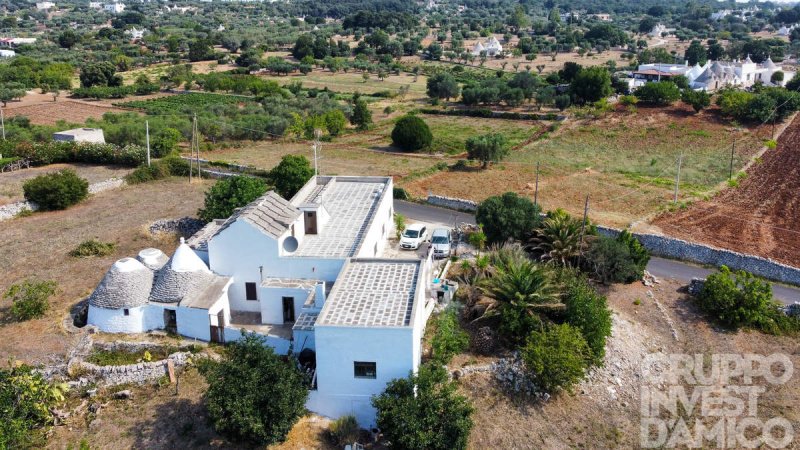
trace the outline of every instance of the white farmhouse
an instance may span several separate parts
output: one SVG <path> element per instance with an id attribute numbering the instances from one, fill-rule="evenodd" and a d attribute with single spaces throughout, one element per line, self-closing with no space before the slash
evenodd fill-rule
<path id="1" fill-rule="evenodd" d="M 0 49 L 0 58 L 11 58 L 15 56 L 16 56 L 16 52 L 12 50 Z"/>
<path id="2" fill-rule="evenodd" d="M 675 29 L 668 28 L 662 24 L 659 23 L 653 27 L 653 29 L 647 34 L 651 37 L 659 38 L 663 36 L 667 36 L 675 31 Z"/>
<path id="3" fill-rule="evenodd" d="M 633 74 L 633 79 L 629 86 L 633 89 L 637 88 L 648 82 L 668 80 L 676 76 L 681 75 L 686 77 L 691 88 L 695 90 L 714 91 L 724 87 L 750 88 L 757 83 L 761 83 L 767 86 L 783 86 L 795 76 L 795 72 L 784 69 L 776 64 L 769 58 L 762 63 L 758 64 L 752 61 L 749 56 L 745 60 L 725 61 L 709 61 L 704 65 L 689 66 L 687 61 L 682 64 L 641 64 Z M 783 81 L 772 83 L 772 75 L 777 72 L 784 72 Z"/>
<path id="4" fill-rule="evenodd" d="M 36 6 L 37 10 L 42 11 L 51 9 L 56 7 L 55 3 L 49 1 L 46 1 L 42 2 L 37 2 L 35 6 Z"/>
<path id="5" fill-rule="evenodd" d="M 127 6 L 123 3 L 117 2 L 112 3 L 104 4 L 103 9 L 107 12 L 113 14 L 119 14 L 123 12 Z"/>
<path id="6" fill-rule="evenodd" d="M 477 41 L 472 50 L 472 54 L 479 57 L 482 53 L 493 57 L 502 54 L 503 48 L 499 41 L 493 36 L 486 41 L 482 43 Z"/>
<path id="7" fill-rule="evenodd" d="M 271 191 L 236 212 L 229 218 L 212 221 L 178 248 L 170 259 L 156 249 L 145 249 L 137 259 L 128 258 L 117 261 L 89 299 L 88 322 L 107 332 L 142 332 L 155 329 L 170 329 L 182 335 L 216 343 L 240 339 L 244 330 L 261 334 L 278 353 L 293 352 L 311 357 L 310 369 L 315 372 L 307 406 L 310 410 L 333 418 L 354 413 L 362 426 L 374 426 L 375 414 L 368 399 L 383 390 L 389 380 L 407 375 L 419 367 L 421 338 L 427 319 L 435 303 L 429 292 L 431 259 L 391 259 L 382 257 L 393 223 L 393 185 L 390 177 L 316 177 L 312 178 L 290 201 Z"/>
<path id="8" fill-rule="evenodd" d="M 54 133 L 53 136 L 53 141 L 72 142 L 95 143 L 104 144 L 105 142 L 103 130 L 98 128 L 78 128 Z"/>

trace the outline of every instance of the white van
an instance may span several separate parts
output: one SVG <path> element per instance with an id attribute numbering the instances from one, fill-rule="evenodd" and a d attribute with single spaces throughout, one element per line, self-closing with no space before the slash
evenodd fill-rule
<path id="1" fill-rule="evenodd" d="M 433 256 L 437 258 L 442 258 L 449 257 L 451 253 L 451 233 L 449 229 L 445 228 L 438 228 L 433 231 L 431 241 L 431 245 L 433 249 Z"/>

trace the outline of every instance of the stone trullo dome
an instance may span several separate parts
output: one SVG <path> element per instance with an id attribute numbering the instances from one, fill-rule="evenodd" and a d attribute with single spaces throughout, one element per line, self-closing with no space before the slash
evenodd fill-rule
<path id="1" fill-rule="evenodd" d="M 134 258 L 123 258 L 114 263 L 95 290 L 89 298 L 89 304 L 96 307 L 111 309 L 118 309 L 139 307 L 147 303 L 154 277 L 153 272 Z"/>
<path id="2" fill-rule="evenodd" d="M 168 261 L 169 259 L 161 250 L 154 248 L 147 248 L 140 251 L 136 259 L 141 262 L 144 266 L 154 271 L 161 269 Z"/>
<path id="3" fill-rule="evenodd" d="M 214 279 L 214 275 L 205 264 L 181 238 L 181 242 L 171 258 L 156 274 L 156 279 L 150 297 L 151 302 L 174 303 L 202 292 Z"/>

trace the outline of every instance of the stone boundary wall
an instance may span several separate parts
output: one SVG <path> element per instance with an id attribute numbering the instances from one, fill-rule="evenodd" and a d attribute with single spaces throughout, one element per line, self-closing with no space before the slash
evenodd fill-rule
<path id="1" fill-rule="evenodd" d="M 160 219 L 150 224 L 149 229 L 150 234 L 169 233 L 177 233 L 185 237 L 190 237 L 202 229 L 205 223 L 196 218 L 188 216 L 176 219 Z"/>
<path id="2" fill-rule="evenodd" d="M 800 285 L 800 269 L 765 258 L 736 252 L 698 243 L 694 243 L 662 235 L 638 233 L 632 233 L 653 255 L 670 259 L 690 262 L 718 267 L 724 265 L 733 270 L 743 270 L 763 278 L 793 285 Z M 450 209 L 473 211 L 477 208 L 477 203 L 469 200 L 433 195 L 429 195 L 426 202 L 432 205 Z M 616 237 L 622 230 L 597 225 L 598 232 L 611 237 Z"/>
<path id="3" fill-rule="evenodd" d="M 138 384 L 157 379 L 168 374 L 168 361 L 172 360 L 175 367 L 181 367 L 187 364 L 189 359 L 190 353 L 186 352 L 178 352 L 169 355 L 167 359 L 151 362 L 145 362 L 134 364 L 119 366 L 100 366 L 83 361 L 76 361 L 71 364 L 70 371 L 75 372 L 76 370 L 86 372 L 83 377 L 96 378 L 99 383 L 108 386 L 130 383 L 136 383 Z"/>
<path id="4" fill-rule="evenodd" d="M 461 211 L 474 211 L 477 209 L 478 203 L 473 201 L 463 199 L 434 195 L 428 195 L 426 202 L 429 204 L 449 209 L 453 209 Z"/>
<path id="5" fill-rule="evenodd" d="M 800 269 L 765 258 L 736 252 L 702 244 L 694 243 L 667 236 L 641 233 L 632 233 L 653 255 L 678 260 L 710 265 L 718 267 L 724 265 L 733 270 L 743 270 L 764 278 L 793 285 L 800 285 Z M 608 227 L 597 226 L 598 232 L 613 237 L 617 236 L 622 230 Z"/>
<path id="6" fill-rule="evenodd" d="M 7 220 L 13 218 L 22 211 L 27 209 L 33 211 L 38 210 L 38 206 L 36 203 L 28 201 L 22 201 L 0 206 L 0 221 Z M 95 183 L 89 185 L 88 190 L 90 194 L 95 194 L 103 191 L 120 187 L 126 184 L 125 179 L 115 177 L 107 180 Z"/>

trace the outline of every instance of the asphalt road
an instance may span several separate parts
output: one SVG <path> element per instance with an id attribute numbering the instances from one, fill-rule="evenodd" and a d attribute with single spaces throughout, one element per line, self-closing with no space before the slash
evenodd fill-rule
<path id="1" fill-rule="evenodd" d="M 475 218 L 473 214 L 454 211 L 433 206 L 397 200 L 395 204 L 395 212 L 403 215 L 408 219 L 431 223 L 445 224 L 452 227 L 460 223 L 475 223 Z M 693 278 L 704 278 L 715 270 L 678 261 L 652 257 L 647 267 L 650 273 L 659 278 L 672 278 L 687 283 Z M 774 297 L 787 305 L 800 300 L 800 288 L 772 283 Z"/>

